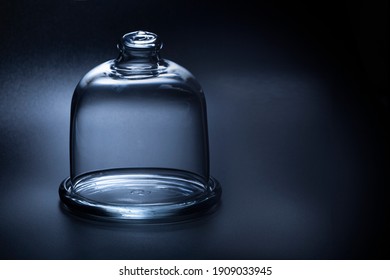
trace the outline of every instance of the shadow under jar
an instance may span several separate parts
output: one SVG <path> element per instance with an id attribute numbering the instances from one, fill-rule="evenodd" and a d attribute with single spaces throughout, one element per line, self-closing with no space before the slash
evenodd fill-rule
<path id="1" fill-rule="evenodd" d="M 61 200 L 67 209 L 82 215 L 116 221 L 155 221 L 160 222 L 181 220 L 197 216 L 214 208 L 220 198 L 221 190 L 219 183 L 209 173 L 209 160 L 206 106 L 203 91 L 191 73 L 174 62 L 160 58 L 159 52 L 162 46 L 158 37 L 153 33 L 142 31 L 136 31 L 124 35 L 118 45 L 120 54 L 117 59 L 108 61 L 94 68 L 83 77 L 77 86 L 72 99 L 70 137 L 70 176 L 61 183 L 59 191 Z"/>

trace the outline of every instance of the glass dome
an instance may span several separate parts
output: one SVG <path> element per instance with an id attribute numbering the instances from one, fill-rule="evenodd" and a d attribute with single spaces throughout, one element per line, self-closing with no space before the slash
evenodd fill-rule
<path id="1" fill-rule="evenodd" d="M 71 108 L 70 143 L 70 176 L 61 183 L 59 191 L 60 197 L 67 209 L 80 214 L 103 219 L 123 221 L 168 221 L 185 219 L 210 210 L 218 203 L 221 193 L 220 185 L 209 173 L 209 153 L 206 108 L 206 103 L 202 89 L 190 72 L 172 61 L 162 59 L 159 54 L 162 44 L 158 37 L 153 32 L 137 31 L 123 35 L 118 46 L 120 54 L 118 58 L 104 63 L 94 68 L 81 79 L 74 92 Z"/>

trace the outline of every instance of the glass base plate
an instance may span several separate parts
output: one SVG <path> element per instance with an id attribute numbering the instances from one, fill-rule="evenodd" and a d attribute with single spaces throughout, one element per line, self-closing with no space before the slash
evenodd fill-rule
<path id="1" fill-rule="evenodd" d="M 210 211 L 219 201 L 221 194 L 221 187 L 217 180 L 211 177 L 207 183 L 198 176 L 192 173 L 180 170 L 160 169 L 113 169 L 85 174 L 76 178 L 72 182 L 69 177 L 60 184 L 59 193 L 61 200 L 68 210 L 80 215 L 98 219 L 128 222 L 163 222 L 178 221 L 195 217 Z"/>

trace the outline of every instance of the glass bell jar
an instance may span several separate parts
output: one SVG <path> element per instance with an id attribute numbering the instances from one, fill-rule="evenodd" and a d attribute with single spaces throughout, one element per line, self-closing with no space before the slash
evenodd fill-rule
<path id="1" fill-rule="evenodd" d="M 119 57 L 99 65 L 86 74 L 77 85 L 72 99 L 70 133 L 70 176 L 60 184 L 59 194 L 65 208 L 78 214 L 116 221 L 170 221 L 186 219 L 210 211 L 220 199 L 221 189 L 218 181 L 209 175 L 209 149 L 205 98 L 202 89 L 191 73 L 174 62 L 160 58 L 161 41 L 155 33 L 142 31 L 136 31 L 124 35 L 118 45 Z"/>

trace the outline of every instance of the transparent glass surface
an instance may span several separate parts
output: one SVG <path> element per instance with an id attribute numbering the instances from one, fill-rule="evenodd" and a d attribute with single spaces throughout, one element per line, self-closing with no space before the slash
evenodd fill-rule
<path id="1" fill-rule="evenodd" d="M 206 103 L 202 89 L 189 71 L 173 62 L 161 58 L 159 53 L 162 45 L 158 37 L 151 32 L 137 31 L 123 35 L 118 46 L 120 53 L 118 58 L 104 63 L 94 68 L 83 77 L 76 88 L 72 100 L 70 138 L 70 177 L 63 181 L 59 191 L 62 202 L 68 209 L 78 213 L 99 218 L 123 221 L 167 221 L 184 219 L 211 210 L 219 200 L 221 192 L 219 184 L 209 173 L 209 154 L 206 109 Z"/>

